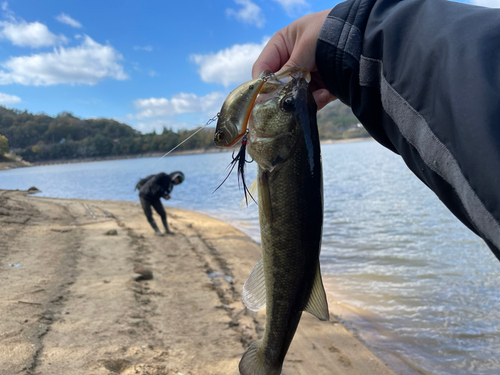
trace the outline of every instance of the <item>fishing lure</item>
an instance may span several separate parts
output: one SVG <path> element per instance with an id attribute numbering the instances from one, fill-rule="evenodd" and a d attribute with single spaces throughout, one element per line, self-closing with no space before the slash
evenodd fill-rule
<path id="1" fill-rule="evenodd" d="M 248 207 L 248 196 L 257 204 L 246 184 L 245 179 L 245 164 L 253 161 L 254 160 L 247 161 L 246 156 L 247 136 L 248 132 L 246 132 L 241 140 L 242 140 L 240 149 L 236 155 L 232 154 L 232 160 L 228 166 L 229 172 L 225 179 L 222 182 L 214 191 L 214 193 L 222 186 L 229 177 L 236 166 L 237 166 L 238 184 L 242 183 L 245 196 L 246 204 Z"/>

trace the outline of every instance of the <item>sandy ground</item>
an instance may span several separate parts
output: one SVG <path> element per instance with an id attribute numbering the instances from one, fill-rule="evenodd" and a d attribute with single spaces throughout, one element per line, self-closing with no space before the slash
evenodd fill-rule
<path id="1" fill-rule="evenodd" d="M 260 247 L 236 228 L 207 216 L 177 209 L 168 209 L 170 227 L 177 233 L 173 236 L 159 237 L 154 235 L 138 204 L 130 202 L 68 200 L 34 197 L 18 191 L 0 191 L 0 277 L 3 282 L 0 297 L 0 374 L 61 375 L 147 374 L 151 375 L 238 374 L 238 363 L 246 348 L 262 334 L 265 311 L 251 313 L 242 306 L 240 293 L 242 284 L 259 257 Z M 284 364 L 283 374 L 362 374 L 377 375 L 395 374 L 332 315 L 330 322 L 321 322 L 305 312 Z M 132 270 L 139 266 L 152 270 L 153 278 L 146 281 Z"/>

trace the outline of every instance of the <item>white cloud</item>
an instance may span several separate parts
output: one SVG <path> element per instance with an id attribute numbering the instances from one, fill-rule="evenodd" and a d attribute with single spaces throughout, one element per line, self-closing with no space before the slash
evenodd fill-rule
<path id="1" fill-rule="evenodd" d="M 170 129 L 170 128 L 176 131 L 183 129 L 188 129 L 193 128 L 193 124 L 182 122 L 178 122 L 169 120 L 160 120 L 156 120 L 145 122 L 139 122 L 133 127 L 143 133 L 150 133 L 155 129 L 158 135 L 163 131 L 163 127 Z"/>
<path id="2" fill-rule="evenodd" d="M 293 16 L 295 15 L 295 13 L 308 7 L 309 7 L 309 3 L 305 0 L 272 0 L 280 4 L 285 10 L 288 15 Z"/>
<path id="3" fill-rule="evenodd" d="M 142 50 L 150 52 L 153 50 L 153 47 L 148 45 L 146 46 L 134 46 L 133 49 L 136 50 Z"/>
<path id="4" fill-rule="evenodd" d="M 493 8 L 500 8 L 500 0 L 472 0 L 472 4 L 480 6 L 488 7 Z"/>
<path id="5" fill-rule="evenodd" d="M 0 65 L 5 70 L 0 70 L 0 84 L 10 84 L 15 83 L 24 85 L 43 86 L 62 84 L 82 84 L 93 85 L 107 78 L 119 80 L 124 80 L 128 78 L 118 61 L 124 57 L 110 45 L 101 45 L 85 35 L 81 44 L 76 47 L 67 48 L 61 47 L 50 53 L 42 53 L 29 56 L 12 57 Z"/>
<path id="6" fill-rule="evenodd" d="M 3 17 L 12 21 L 15 21 L 15 17 L 13 12 L 9 9 L 7 0 L 1 3 L 1 8 L 3 12 Z"/>
<path id="7" fill-rule="evenodd" d="M 235 83 L 241 83 L 251 79 L 251 67 L 257 58 L 269 39 L 265 38 L 260 44 L 254 43 L 249 43 L 241 45 L 236 45 L 220 51 L 203 55 L 199 54 L 192 54 L 189 59 L 199 65 L 198 73 L 203 81 L 209 83 L 219 83 L 227 87 Z"/>
<path id="8" fill-rule="evenodd" d="M 17 103 L 21 101 L 21 98 L 17 96 L 3 93 L 0 92 L 0 105 L 6 105 L 13 104 Z"/>
<path id="9" fill-rule="evenodd" d="M 0 21 L 0 38 L 6 39 L 15 45 L 25 47 L 34 47 L 34 48 L 50 46 L 66 43 L 69 40 L 63 35 L 58 36 L 49 31 L 46 25 L 36 22 L 28 23 L 24 21 L 17 22 L 13 21 L 9 22 L 5 21 Z"/>
<path id="10" fill-rule="evenodd" d="M 138 120 L 149 118 L 166 117 L 190 113 L 202 113 L 211 117 L 219 111 L 226 96 L 223 92 L 213 92 L 201 97 L 191 93 L 181 93 L 173 95 L 171 99 L 163 98 L 138 99 L 133 102 L 134 106 L 141 112 L 133 116 Z"/>
<path id="11" fill-rule="evenodd" d="M 219 112 L 227 93 L 219 92 L 212 92 L 202 97 L 192 93 L 179 93 L 174 95 L 170 98 L 156 98 L 138 99 L 132 102 L 138 113 L 128 114 L 122 122 L 133 124 L 132 126 L 141 132 L 148 133 L 154 129 L 158 132 L 162 131 L 163 127 L 170 128 L 174 130 L 187 129 L 205 125 L 208 119 L 213 118 L 215 114 Z"/>
<path id="12" fill-rule="evenodd" d="M 244 23 L 252 24 L 260 28 L 264 26 L 265 18 L 260 7 L 258 6 L 250 0 L 234 0 L 235 3 L 243 7 L 237 11 L 233 9 L 227 9 L 226 14 L 230 17 L 234 17 L 238 20 Z"/>
<path id="13" fill-rule="evenodd" d="M 82 27 L 81 23 L 74 19 L 68 15 L 64 13 L 62 13 L 55 18 L 60 22 L 68 25 L 75 28 L 80 28 Z"/>

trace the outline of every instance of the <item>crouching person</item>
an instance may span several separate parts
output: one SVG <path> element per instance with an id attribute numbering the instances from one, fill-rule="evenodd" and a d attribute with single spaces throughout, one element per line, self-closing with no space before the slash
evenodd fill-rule
<path id="1" fill-rule="evenodd" d="M 172 192 L 174 185 L 178 185 L 184 181 L 184 173 L 177 171 L 169 174 L 163 173 L 152 175 L 142 179 L 137 183 L 136 188 L 139 192 L 139 196 L 141 204 L 147 219 L 151 226 L 154 230 L 156 235 L 160 236 L 164 235 L 159 229 L 153 217 L 151 206 L 152 206 L 161 218 L 165 230 L 165 234 L 175 234 L 168 227 L 166 212 L 161 201 L 161 198 L 170 199 L 170 193 Z"/>

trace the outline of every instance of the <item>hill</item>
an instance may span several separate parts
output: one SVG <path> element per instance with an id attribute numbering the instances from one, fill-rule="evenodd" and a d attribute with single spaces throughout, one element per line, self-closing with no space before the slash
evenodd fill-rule
<path id="1" fill-rule="evenodd" d="M 178 148 L 179 151 L 214 148 L 213 141 L 214 127 L 203 129 L 193 136 L 194 130 L 184 130 L 174 131 L 165 127 L 160 135 L 155 132 L 143 134 L 129 126 L 111 119 L 102 118 L 96 119 L 81 119 L 68 112 L 63 112 L 54 117 L 44 114 L 34 114 L 24 111 L 10 109 L 0 106 L 0 135 L 7 137 L 10 149 L 25 160 L 31 162 L 50 160 L 85 158 L 98 158 L 112 156 L 136 155 L 155 152 L 167 152 L 191 136 L 192 137 Z M 318 125 L 321 139 L 342 139 L 355 137 L 368 136 L 348 107 L 337 101 L 327 106 L 318 113 Z"/>
<path id="2" fill-rule="evenodd" d="M 370 137 L 367 132 L 352 112 L 350 108 L 338 100 L 329 104 L 319 111 L 317 116 L 318 122 L 318 129 L 321 140 L 332 140 L 355 138 L 366 137 Z"/>

